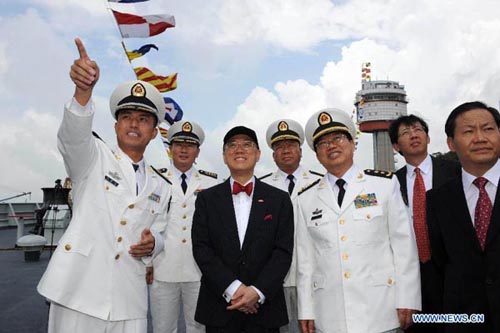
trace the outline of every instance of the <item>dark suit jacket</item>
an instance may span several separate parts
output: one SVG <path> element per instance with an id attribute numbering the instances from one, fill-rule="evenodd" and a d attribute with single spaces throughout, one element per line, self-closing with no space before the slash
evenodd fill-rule
<path id="1" fill-rule="evenodd" d="M 427 220 L 429 231 L 433 258 L 443 276 L 443 313 L 486 314 L 486 324 L 473 324 L 465 325 L 453 324 L 445 325 L 445 332 L 500 332 L 500 196 L 497 191 L 484 252 L 481 249 L 471 219 L 463 190 L 462 180 L 461 177 L 444 185 L 440 188 L 429 191 L 427 195 Z"/>
<path id="2" fill-rule="evenodd" d="M 437 188 L 441 186 L 451 180 L 460 176 L 461 168 L 458 162 L 441 158 L 438 159 L 431 156 L 433 172 L 433 176 L 432 183 L 433 188 Z M 400 184 L 401 193 L 403 198 L 404 203 L 408 206 L 408 193 L 406 177 L 407 173 L 407 166 L 405 166 L 396 171 L 396 175 Z"/>
<path id="3" fill-rule="evenodd" d="M 285 301 L 282 284 L 291 264 L 294 238 L 293 208 L 288 193 L 256 180 L 248 224 L 242 248 L 240 249 L 236 220 L 229 179 L 223 183 L 200 192 L 196 200 L 192 229 L 193 255 L 202 273 L 201 284 L 195 318 L 199 322 L 208 326 L 223 327 L 239 310 L 226 311 L 228 304 L 222 296 L 225 290 L 234 280 L 238 279 L 247 286 L 252 285 L 259 289 L 265 296 L 265 302 L 260 306 L 257 314 L 246 316 L 247 320 L 253 320 L 256 324 L 268 328 L 276 328 L 288 323 Z"/>
<path id="4" fill-rule="evenodd" d="M 437 268 L 432 258 L 428 263 L 420 263 L 422 302 L 422 313 L 442 313 L 442 277 Z M 433 175 L 432 184 L 433 188 L 438 188 L 450 180 L 460 177 L 460 165 L 458 162 L 444 159 L 438 159 L 431 157 L 432 161 Z M 397 170 L 396 174 L 400 183 L 400 187 L 403 200 L 408 207 L 408 203 L 407 174 L 407 165 Z M 442 327 L 438 324 L 415 324 L 406 331 L 412 333 L 429 333 L 440 332 Z"/>

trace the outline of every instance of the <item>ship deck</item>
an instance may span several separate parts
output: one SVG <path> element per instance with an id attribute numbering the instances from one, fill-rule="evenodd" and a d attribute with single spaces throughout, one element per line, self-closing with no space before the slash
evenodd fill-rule
<path id="1" fill-rule="evenodd" d="M 47 332 L 48 313 L 49 307 L 44 298 L 37 293 L 36 287 L 49 261 L 50 254 L 50 250 L 43 250 L 39 261 L 29 262 L 24 261 L 24 252 L 15 248 L 16 234 L 16 228 L 2 228 L 0 232 L 0 272 L 0 333 L 42 333 Z M 179 322 L 178 332 L 182 333 L 186 331 L 183 322 Z M 151 321 L 149 316 L 148 321 L 148 333 L 152 332 Z M 25 229 L 26 233 L 32 228 L 28 227 Z"/>

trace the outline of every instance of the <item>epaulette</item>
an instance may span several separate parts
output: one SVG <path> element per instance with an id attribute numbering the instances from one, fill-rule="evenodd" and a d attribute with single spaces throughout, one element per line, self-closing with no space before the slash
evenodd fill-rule
<path id="1" fill-rule="evenodd" d="M 198 170 L 199 173 L 206 176 L 216 179 L 218 178 L 218 175 L 215 173 L 202 170 Z"/>
<path id="2" fill-rule="evenodd" d="M 298 195 L 300 195 L 316 185 L 321 181 L 321 179 L 317 179 L 317 180 L 303 188 L 298 192 Z"/>
<path id="3" fill-rule="evenodd" d="M 259 180 L 263 180 L 263 179 L 267 178 L 273 174 L 272 172 L 270 173 L 265 175 L 258 178 Z"/>
<path id="4" fill-rule="evenodd" d="M 309 169 L 309 173 L 322 177 L 325 175 L 318 172 L 310 170 Z"/>
<path id="5" fill-rule="evenodd" d="M 386 178 L 390 178 L 389 179 L 393 177 L 393 172 L 389 171 L 379 170 L 369 169 L 365 169 L 364 172 L 366 175 L 375 176 Z"/>
<path id="6" fill-rule="evenodd" d="M 151 169 L 163 179 L 168 183 L 171 185 L 172 185 L 172 182 L 169 180 L 164 176 L 162 174 L 161 170 L 165 169 L 165 173 L 166 172 L 166 168 L 161 168 L 163 169 L 158 170 L 152 166 L 150 166 Z"/>

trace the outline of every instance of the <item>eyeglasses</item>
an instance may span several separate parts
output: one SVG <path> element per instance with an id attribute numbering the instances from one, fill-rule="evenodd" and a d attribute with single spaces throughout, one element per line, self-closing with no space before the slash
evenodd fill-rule
<path id="1" fill-rule="evenodd" d="M 243 151 L 248 152 L 257 146 L 256 145 L 254 142 L 250 141 L 242 141 L 240 142 L 233 141 L 226 143 L 225 148 L 225 149 L 230 152 L 234 152 L 239 148 L 241 148 Z"/>
<path id="2" fill-rule="evenodd" d="M 332 136 L 330 140 L 322 140 L 317 143 L 316 143 L 315 147 L 320 150 L 325 150 L 334 145 L 338 145 L 342 144 L 347 137 L 345 134 L 339 134 Z"/>
<path id="3" fill-rule="evenodd" d="M 398 135 L 398 137 L 408 136 L 412 132 L 416 134 L 420 134 L 420 133 L 424 132 L 424 128 L 420 126 L 413 126 L 409 127 L 405 127 Z"/>

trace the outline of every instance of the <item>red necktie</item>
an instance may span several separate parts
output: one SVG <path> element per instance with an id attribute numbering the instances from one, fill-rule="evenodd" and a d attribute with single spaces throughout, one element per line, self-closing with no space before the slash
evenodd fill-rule
<path id="1" fill-rule="evenodd" d="M 416 174 L 413 191 L 413 218 L 414 228 L 420 262 L 424 263 L 430 260 L 431 256 L 430 244 L 426 221 L 426 190 L 420 168 L 415 168 L 415 174 Z"/>
<path id="2" fill-rule="evenodd" d="M 485 186 L 488 180 L 482 177 L 477 177 L 472 183 L 479 188 L 479 195 L 475 210 L 474 219 L 474 225 L 478 239 L 480 243 L 482 250 L 484 250 L 486 239 L 487 232 L 491 217 L 492 211 L 492 203 L 485 189 Z"/>
<path id="3" fill-rule="evenodd" d="M 251 182 L 246 185 L 242 185 L 238 183 L 235 181 L 233 184 L 232 194 L 239 194 L 240 192 L 244 192 L 249 196 L 251 195 L 253 187 L 253 182 Z"/>

